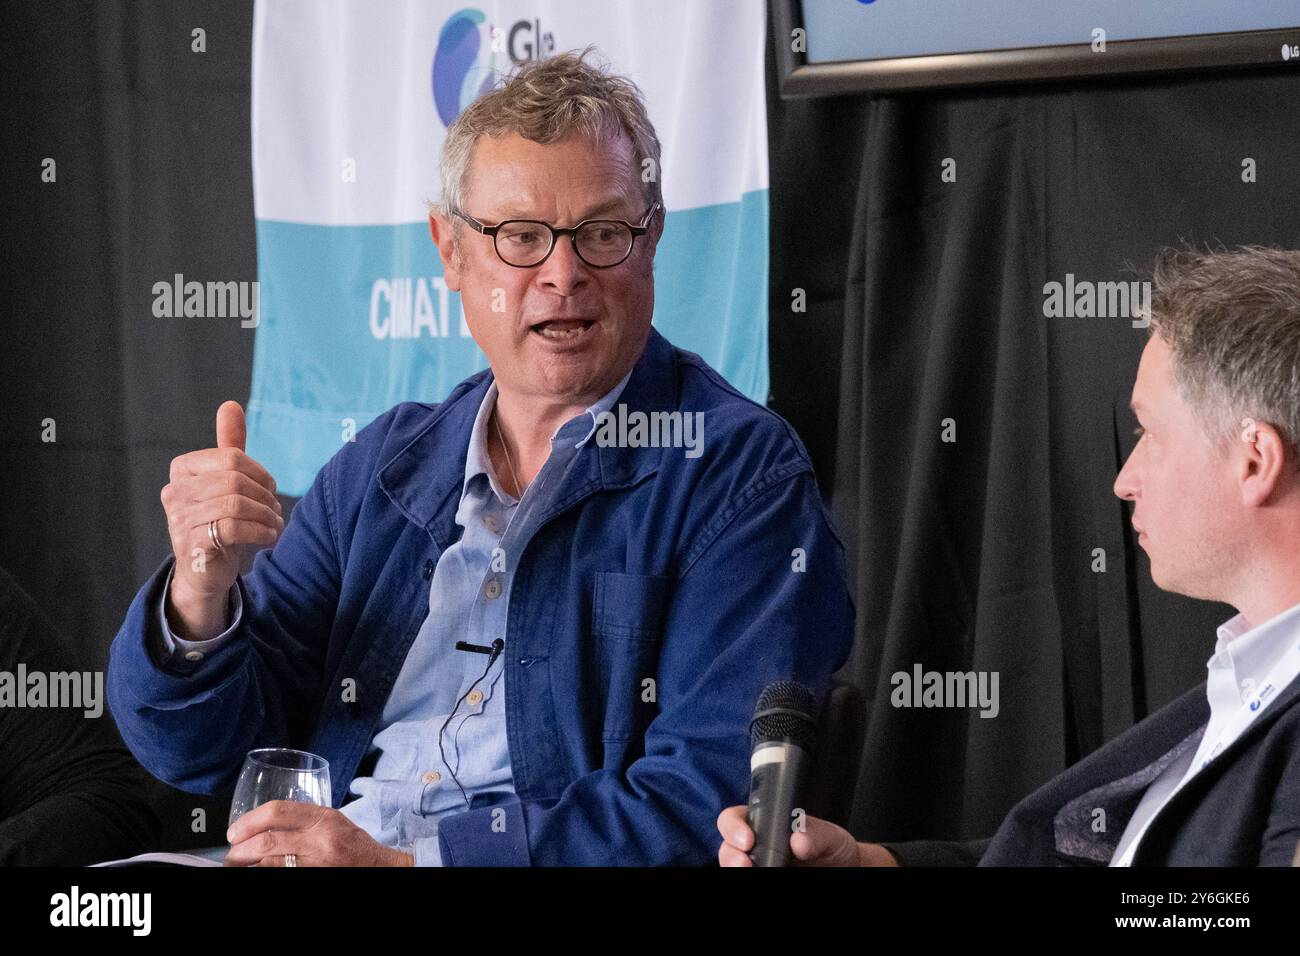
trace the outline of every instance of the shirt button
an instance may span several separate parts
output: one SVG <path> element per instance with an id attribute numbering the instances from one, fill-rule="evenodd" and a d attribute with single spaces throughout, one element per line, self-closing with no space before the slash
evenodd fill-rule
<path id="1" fill-rule="evenodd" d="M 483 523 L 488 530 L 494 534 L 500 534 L 500 523 L 496 515 L 492 514 L 488 514 L 483 517 Z"/>
<path id="2" fill-rule="evenodd" d="M 202 660 L 205 655 L 199 651 L 193 650 L 188 652 L 184 655 L 185 659 L 189 661 L 196 662 Z"/>
<path id="3" fill-rule="evenodd" d="M 483 694 L 480 690 L 476 689 L 468 694 L 466 699 L 470 705 L 475 706 L 479 704 L 483 699 Z"/>
<path id="4" fill-rule="evenodd" d="M 430 771 L 423 774 L 422 779 L 424 783 L 437 783 L 441 778 L 440 772 L 435 771 Z"/>
<path id="5" fill-rule="evenodd" d="M 425 580 L 430 580 L 434 572 L 434 562 L 430 559 L 426 559 L 423 569 L 423 576 Z"/>
<path id="6" fill-rule="evenodd" d="M 492 578 L 487 583 L 484 590 L 485 596 L 490 600 L 498 598 L 502 592 L 502 588 L 500 582 L 497 578 Z"/>

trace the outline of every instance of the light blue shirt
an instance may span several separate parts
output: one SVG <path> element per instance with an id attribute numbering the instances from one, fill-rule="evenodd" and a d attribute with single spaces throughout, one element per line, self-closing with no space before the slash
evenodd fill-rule
<path id="1" fill-rule="evenodd" d="M 442 553 L 432 575 L 427 615 L 409 651 L 387 701 L 365 762 L 375 761 L 370 775 L 353 778 L 348 791 L 358 796 L 340 811 L 381 843 L 412 852 L 417 866 L 441 865 L 436 825 L 442 816 L 468 810 L 467 799 L 487 793 L 505 798 L 514 793 L 504 708 L 504 659 L 499 654 L 488 669 L 489 655 L 455 649 L 459 640 L 484 647 L 505 636 L 510 590 L 517 559 L 537 529 L 537 521 L 562 492 L 571 463 L 596 430 L 601 412 L 610 410 L 629 379 L 631 371 L 602 398 L 554 432 L 548 460 L 519 501 L 504 491 L 496 479 L 487 449 L 487 431 L 498 391 L 494 380 L 478 409 L 467 451 L 463 489 L 455 521 L 462 530 L 459 539 Z M 164 612 L 166 587 L 158 610 L 167 653 L 198 662 L 238 628 L 243 611 L 237 586 L 231 588 L 231 627 L 208 641 L 184 641 L 171 632 Z"/>

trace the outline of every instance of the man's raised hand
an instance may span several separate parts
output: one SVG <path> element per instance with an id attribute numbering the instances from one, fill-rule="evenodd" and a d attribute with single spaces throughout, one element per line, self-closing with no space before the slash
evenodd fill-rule
<path id="1" fill-rule="evenodd" d="M 176 562 L 169 594 L 168 614 L 181 637 L 197 641 L 214 636 L 226 627 L 226 597 L 239 572 L 245 550 L 273 546 L 284 528 L 282 509 L 275 495 L 275 482 L 268 472 L 245 452 L 246 426 L 243 408 L 235 401 L 226 401 L 218 408 L 216 419 L 216 447 L 193 451 L 172 459 L 169 482 L 160 492 Z M 212 540 L 214 532 L 221 549 Z"/>

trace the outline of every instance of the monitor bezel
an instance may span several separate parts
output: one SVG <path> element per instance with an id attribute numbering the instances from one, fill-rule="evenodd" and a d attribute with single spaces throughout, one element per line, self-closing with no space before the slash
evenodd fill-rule
<path id="1" fill-rule="evenodd" d="M 1090 78 L 1124 74 L 1161 73 L 1194 69 L 1218 69 L 1292 65 L 1300 75 L 1300 59 L 1282 60 L 1279 52 L 1284 41 L 1300 44 L 1300 27 L 1162 38 L 1108 41 L 1104 53 L 1093 52 L 1089 43 L 864 60 L 809 63 L 805 54 L 791 50 L 794 29 L 803 29 L 802 0 L 769 0 L 780 95 L 783 99 L 882 92 L 948 88 L 992 84 Z"/>

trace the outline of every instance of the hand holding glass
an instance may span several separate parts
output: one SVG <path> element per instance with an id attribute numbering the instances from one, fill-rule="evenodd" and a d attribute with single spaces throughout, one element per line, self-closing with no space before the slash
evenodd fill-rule
<path id="1" fill-rule="evenodd" d="M 331 807 L 331 785 L 328 761 L 317 755 L 301 751 L 281 748 L 265 748 L 250 751 L 247 755 L 239 776 L 231 806 L 228 825 L 232 825 L 239 817 L 264 803 L 276 800 L 287 800 Z"/>

